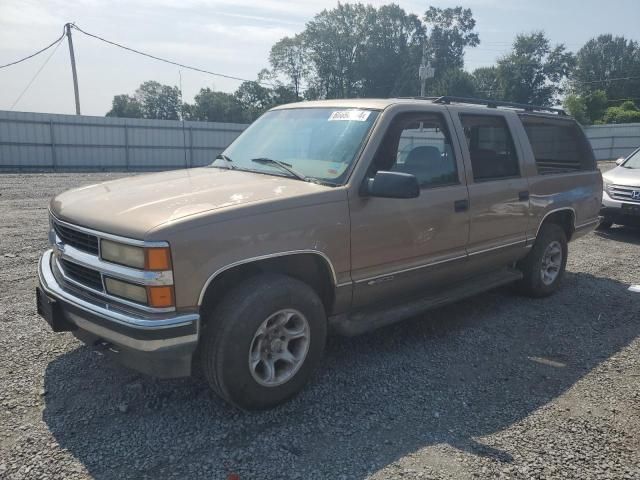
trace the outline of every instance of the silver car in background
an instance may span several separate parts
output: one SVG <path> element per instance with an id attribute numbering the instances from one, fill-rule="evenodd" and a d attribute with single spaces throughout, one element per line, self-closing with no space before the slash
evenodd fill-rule
<path id="1" fill-rule="evenodd" d="M 602 219 L 598 229 L 605 230 L 609 228 L 614 224 L 640 226 L 640 147 L 625 159 L 617 159 L 615 168 L 603 173 L 603 194 L 601 214 Z"/>

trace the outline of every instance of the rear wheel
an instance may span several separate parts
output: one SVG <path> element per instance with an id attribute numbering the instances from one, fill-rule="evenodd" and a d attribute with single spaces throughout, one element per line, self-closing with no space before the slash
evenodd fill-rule
<path id="1" fill-rule="evenodd" d="M 203 372 L 212 389 L 230 403 L 245 409 L 260 409 L 269 408 L 284 402 L 303 388 L 320 362 L 326 339 L 326 318 L 322 302 L 314 290 L 301 281 L 280 274 L 263 274 L 250 279 L 233 290 L 211 313 L 202 336 L 202 360 Z"/>
<path id="2" fill-rule="evenodd" d="M 550 295 L 558 289 L 564 275 L 568 252 L 566 235 L 562 227 L 554 223 L 544 224 L 531 250 L 525 259 L 518 263 L 518 268 L 523 272 L 523 279 L 518 283 L 519 291 L 534 297 L 542 297 Z"/>

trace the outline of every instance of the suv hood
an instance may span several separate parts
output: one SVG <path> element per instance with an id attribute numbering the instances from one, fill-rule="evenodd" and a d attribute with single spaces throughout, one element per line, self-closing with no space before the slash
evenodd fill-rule
<path id="1" fill-rule="evenodd" d="M 62 220 L 104 232 L 141 239 L 153 228 L 190 216 L 220 209 L 234 208 L 250 203 L 309 195 L 332 188 L 285 177 L 208 167 L 134 176 L 84 187 L 65 192 L 53 198 L 50 205 L 52 214 Z"/>
<path id="2" fill-rule="evenodd" d="M 619 185 L 636 187 L 640 186 L 640 169 L 631 169 L 618 166 L 602 174 L 603 175 L 603 179 L 608 182 L 614 184 Z"/>

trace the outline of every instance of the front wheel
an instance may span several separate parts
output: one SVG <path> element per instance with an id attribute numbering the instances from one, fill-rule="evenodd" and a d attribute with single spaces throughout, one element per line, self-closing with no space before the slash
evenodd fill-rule
<path id="1" fill-rule="evenodd" d="M 260 409 L 269 408 L 284 402 L 302 389 L 321 360 L 326 338 L 326 318 L 323 304 L 314 290 L 301 281 L 280 274 L 263 274 L 250 279 L 234 289 L 211 314 L 206 323 L 202 338 L 202 352 L 203 372 L 212 389 L 230 403 L 245 409 Z"/>
<path id="2" fill-rule="evenodd" d="M 518 268 L 523 272 L 523 278 L 518 284 L 519 290 L 527 295 L 535 297 L 542 297 L 550 295 L 558 289 L 564 275 L 568 251 L 566 234 L 561 226 L 553 223 L 548 223 L 542 227 L 536 240 L 531 250 L 525 259 L 518 263 Z"/>

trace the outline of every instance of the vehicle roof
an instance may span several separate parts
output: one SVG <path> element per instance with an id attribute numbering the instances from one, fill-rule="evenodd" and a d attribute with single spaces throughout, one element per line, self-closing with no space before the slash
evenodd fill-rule
<path id="1" fill-rule="evenodd" d="M 306 101 L 291 103 L 278 106 L 270 110 L 276 110 L 296 108 L 354 108 L 378 110 L 383 110 L 392 105 L 403 104 L 423 105 L 426 103 L 434 106 L 443 107 L 453 107 L 457 109 L 466 108 L 476 109 L 485 111 L 488 110 L 510 111 L 518 113 L 522 113 L 546 116 L 553 118 L 572 119 L 570 116 L 540 111 L 527 111 L 520 109 L 499 106 L 498 109 L 484 105 L 472 103 L 467 103 L 463 101 L 454 101 L 451 103 L 438 103 L 434 101 L 440 97 L 424 97 L 422 98 L 402 97 L 396 98 L 369 98 L 337 99 Z"/>

